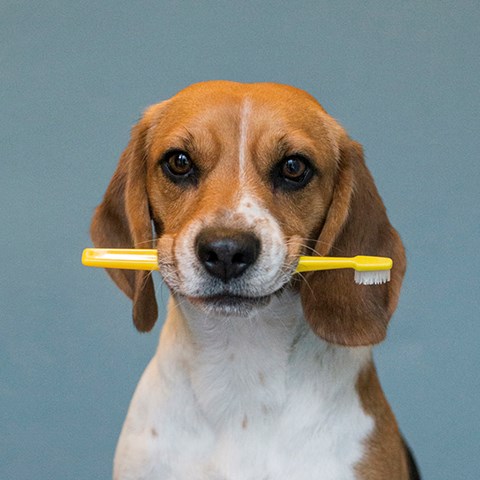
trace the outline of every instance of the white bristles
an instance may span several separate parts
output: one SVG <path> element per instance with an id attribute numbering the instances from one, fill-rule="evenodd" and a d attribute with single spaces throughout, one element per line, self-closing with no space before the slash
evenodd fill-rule
<path id="1" fill-rule="evenodd" d="M 390 270 L 361 271 L 355 270 L 355 275 L 354 277 L 355 283 L 365 285 L 373 285 L 382 284 L 390 281 Z"/>

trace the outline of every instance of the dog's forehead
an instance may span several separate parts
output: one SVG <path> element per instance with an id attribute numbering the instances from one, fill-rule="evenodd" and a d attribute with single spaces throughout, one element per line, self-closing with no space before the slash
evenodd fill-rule
<path id="1" fill-rule="evenodd" d="M 241 113 L 245 104 L 249 104 L 249 109 L 256 117 L 266 115 L 273 121 L 281 119 L 291 127 L 295 124 L 300 127 L 303 122 L 307 125 L 319 118 L 328 116 L 324 109 L 311 95 L 304 91 L 287 85 L 271 83 L 258 83 L 246 84 L 223 81 L 211 81 L 192 85 L 182 90 L 165 102 L 152 107 L 148 115 L 152 119 L 162 119 L 171 125 L 180 120 L 184 123 L 191 122 L 195 123 L 221 119 L 229 124 L 241 123 Z"/>
<path id="2" fill-rule="evenodd" d="M 150 122 L 151 139 L 161 137 L 192 136 L 210 134 L 217 138 L 221 138 L 222 143 L 227 139 L 237 141 L 242 129 L 248 129 L 249 137 L 273 133 L 279 138 L 292 132 L 298 132 L 316 140 L 325 139 L 329 147 L 337 151 L 336 144 L 342 129 L 336 121 L 330 117 L 316 100 L 305 91 L 286 85 L 271 83 L 258 83 L 246 84 L 223 81 L 210 81 L 189 86 L 165 102 L 154 106 L 147 112 L 146 117 Z"/>
<path id="3" fill-rule="evenodd" d="M 226 81 L 210 81 L 194 84 L 178 92 L 171 100 L 193 102 L 197 105 L 204 104 L 215 104 L 227 102 L 240 103 L 247 98 L 257 101 L 261 104 L 267 104 L 293 108 L 297 103 L 299 107 L 308 105 L 316 109 L 324 110 L 314 97 L 302 90 L 288 85 L 273 83 L 242 83 Z"/>

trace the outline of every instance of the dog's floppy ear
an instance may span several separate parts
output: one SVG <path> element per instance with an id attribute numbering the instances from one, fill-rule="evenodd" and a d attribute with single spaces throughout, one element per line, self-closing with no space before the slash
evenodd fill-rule
<path id="1" fill-rule="evenodd" d="M 371 345 L 379 342 L 385 338 L 388 321 L 396 308 L 405 267 L 404 250 L 399 236 L 388 220 L 385 208 L 363 159 L 362 146 L 345 136 L 340 144 L 340 161 L 332 200 L 315 247 L 316 254 L 338 256 L 373 255 L 389 257 L 393 259 L 393 267 L 390 282 L 380 285 L 359 285 L 354 282 L 352 270 L 335 270 L 307 273 L 301 285 L 301 297 L 305 316 L 315 333 L 330 343 L 352 346 Z"/>
<path id="2" fill-rule="evenodd" d="M 130 142 L 121 156 L 116 170 L 107 189 L 102 202 L 96 209 L 91 226 L 91 235 L 94 245 L 101 248 L 153 248 L 152 233 L 152 226 L 146 189 L 146 163 L 145 138 L 147 129 L 145 121 L 140 121 L 132 130 Z M 158 312 L 153 282 L 150 272 L 115 269 L 106 270 L 117 285 L 133 302 L 133 320 L 137 329 L 144 332 L 152 329 L 157 317 Z"/>

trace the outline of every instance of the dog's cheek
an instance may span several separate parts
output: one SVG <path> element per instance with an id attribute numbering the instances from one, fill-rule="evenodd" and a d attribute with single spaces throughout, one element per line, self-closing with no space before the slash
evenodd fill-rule
<path id="1" fill-rule="evenodd" d="M 197 258 L 195 247 L 195 241 L 200 231 L 205 226 L 205 220 L 200 219 L 190 223 L 178 233 L 175 239 L 175 243 L 173 249 L 173 253 L 177 267 L 177 273 L 179 280 L 181 293 L 188 295 L 195 295 L 199 293 L 199 289 L 203 283 L 204 271 Z"/>

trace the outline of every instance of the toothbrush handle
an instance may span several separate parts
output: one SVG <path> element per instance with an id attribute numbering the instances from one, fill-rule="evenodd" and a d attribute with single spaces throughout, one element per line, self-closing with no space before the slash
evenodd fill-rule
<path id="1" fill-rule="evenodd" d="M 303 256 L 299 258 L 299 262 L 297 267 L 296 272 L 303 272 L 314 271 L 349 268 L 354 268 L 356 264 L 354 258 L 346 257 L 315 257 Z"/>
<path id="2" fill-rule="evenodd" d="M 392 269 L 393 262 L 391 258 L 385 257 L 358 255 L 354 257 L 312 257 L 306 256 L 300 257 L 296 272 L 301 272 L 337 269 L 352 268 L 358 271 L 383 271 Z"/>
<path id="3" fill-rule="evenodd" d="M 110 249 L 88 248 L 83 251 L 82 258 L 82 264 L 86 266 L 106 268 L 113 268 L 137 270 L 158 270 L 157 250 L 153 249 Z"/>

